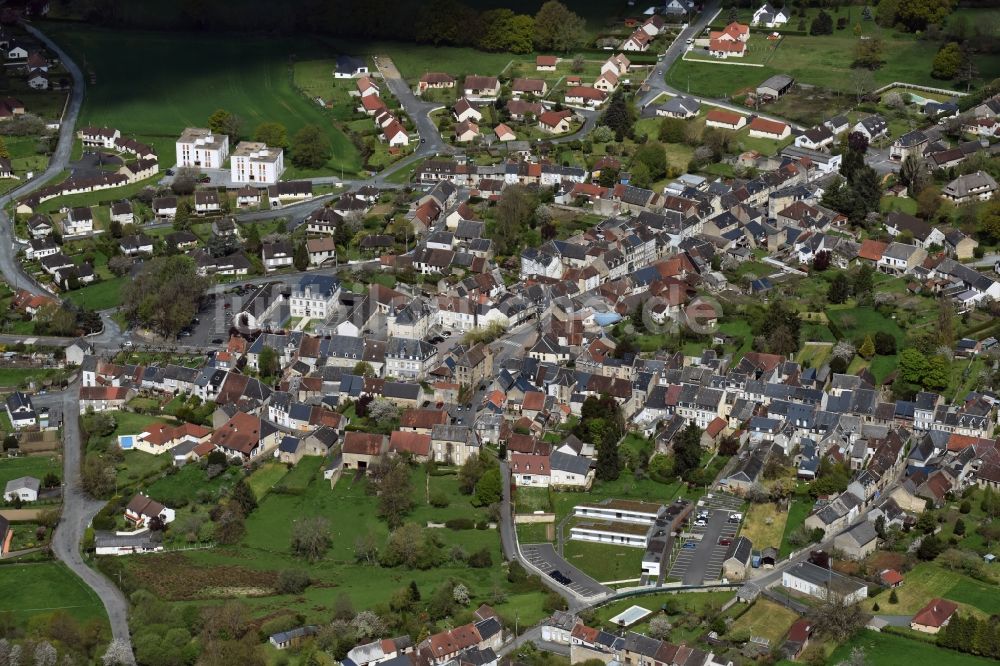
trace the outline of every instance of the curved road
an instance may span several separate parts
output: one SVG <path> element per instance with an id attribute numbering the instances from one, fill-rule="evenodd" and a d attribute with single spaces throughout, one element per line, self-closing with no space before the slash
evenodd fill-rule
<path id="1" fill-rule="evenodd" d="M 51 295 L 25 272 L 17 258 L 14 245 L 13 226 L 4 209 L 11 202 L 35 191 L 50 182 L 66 169 L 73 148 L 75 128 L 85 91 L 85 83 L 81 71 L 75 62 L 53 41 L 31 25 L 24 24 L 25 29 L 59 57 L 73 79 L 73 83 L 68 104 L 61 123 L 58 143 L 46 170 L 38 176 L 0 197 L 0 270 L 12 285 L 25 289 L 35 294 Z"/>

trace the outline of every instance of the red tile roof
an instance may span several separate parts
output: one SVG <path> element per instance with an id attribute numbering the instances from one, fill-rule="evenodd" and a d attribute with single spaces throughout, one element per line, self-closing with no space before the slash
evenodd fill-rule
<path id="1" fill-rule="evenodd" d="M 773 134 L 781 134 L 785 132 L 788 127 L 785 123 L 770 120 L 758 116 L 750 123 L 750 129 Z"/>
<path id="2" fill-rule="evenodd" d="M 858 252 L 858 257 L 874 261 L 879 261 L 883 255 L 889 244 L 871 239 L 867 239 L 862 242 Z"/>
<path id="3" fill-rule="evenodd" d="M 347 454 L 376 456 L 381 454 L 384 441 L 384 435 L 363 433 L 361 432 L 354 431 L 346 433 L 342 449 L 343 453 Z"/>
<path id="4" fill-rule="evenodd" d="M 546 476 L 551 474 L 550 460 L 548 456 L 519 453 L 511 453 L 510 456 L 512 472 L 518 474 L 534 474 Z"/>
<path id="5" fill-rule="evenodd" d="M 428 456 L 430 452 L 431 438 L 430 434 L 424 434 L 415 432 L 401 431 L 395 431 L 390 435 L 389 447 L 389 451 L 399 453 L 410 453 L 417 456 Z"/>
<path id="6" fill-rule="evenodd" d="M 931 627 L 940 627 L 944 625 L 957 610 L 958 606 L 953 602 L 939 598 L 934 598 L 921 610 L 914 616 L 912 622 L 916 624 Z"/>
<path id="7" fill-rule="evenodd" d="M 893 569 L 886 569 L 881 572 L 880 575 L 881 582 L 885 585 L 893 586 L 903 582 L 904 578 L 899 572 Z"/>
<path id="8" fill-rule="evenodd" d="M 737 125 L 743 117 L 737 113 L 720 109 L 711 109 L 706 115 L 706 120 L 729 125 Z"/>
<path id="9" fill-rule="evenodd" d="M 556 65 L 558 60 L 557 56 L 540 55 L 536 57 L 536 66 L 546 66 L 550 67 Z"/>

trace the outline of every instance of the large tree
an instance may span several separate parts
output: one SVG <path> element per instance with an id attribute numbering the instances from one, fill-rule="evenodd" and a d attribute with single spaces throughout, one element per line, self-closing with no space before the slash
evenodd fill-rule
<path id="1" fill-rule="evenodd" d="M 128 321 L 152 330 L 170 339 L 191 322 L 198 310 L 201 297 L 209 283 L 208 279 L 198 275 L 194 261 L 185 255 L 166 256 L 147 261 L 133 279 L 124 283 L 122 310 Z"/>
<path id="2" fill-rule="evenodd" d="M 262 142 L 272 147 L 285 147 L 288 139 L 287 130 L 281 123 L 275 122 L 266 122 L 257 126 L 254 133 L 254 141 Z"/>
<path id="3" fill-rule="evenodd" d="M 316 125 L 311 124 L 303 127 L 294 135 L 291 144 L 291 160 L 297 166 L 312 169 L 322 168 L 333 155 L 329 139 L 325 133 Z"/>
<path id="4" fill-rule="evenodd" d="M 208 120 L 209 129 L 216 133 L 227 135 L 231 143 L 234 143 L 241 138 L 242 126 L 242 120 L 236 114 L 220 108 L 213 112 Z"/>
<path id="5" fill-rule="evenodd" d="M 556 0 L 550 0 L 542 5 L 535 17 L 534 24 L 535 33 L 534 38 L 536 48 L 540 50 L 550 50 L 559 51 L 564 53 L 583 45 L 586 39 L 586 25 L 584 20 L 561 3 Z"/>
<path id="6" fill-rule="evenodd" d="M 695 470 L 699 469 L 702 451 L 701 442 L 702 430 L 693 422 L 687 425 L 676 437 L 673 444 L 674 454 L 674 472 L 683 478 L 687 477 Z"/>
<path id="7" fill-rule="evenodd" d="M 293 522 L 292 529 L 291 547 L 293 554 L 304 558 L 311 562 L 315 562 L 321 560 L 331 545 L 330 527 L 329 522 L 326 518 L 319 516 L 299 519 Z"/>
<path id="8" fill-rule="evenodd" d="M 963 62 L 963 54 L 959 45 L 954 41 L 943 46 L 934 57 L 931 73 L 932 78 L 947 80 L 954 79 L 958 73 L 959 69 Z"/>
<path id="9" fill-rule="evenodd" d="M 518 242 L 525 229 L 533 220 L 538 203 L 537 196 L 526 187 L 521 185 L 512 185 L 504 189 L 494 214 L 493 239 L 498 244 L 498 251 L 503 254 L 511 254 L 521 251 Z"/>
<path id="10" fill-rule="evenodd" d="M 488 51 L 508 51 L 514 53 L 528 53 L 532 51 L 535 25 L 534 17 L 516 14 L 512 10 L 504 8 L 485 11 L 481 16 L 483 31 L 477 45 L 480 49 Z"/>

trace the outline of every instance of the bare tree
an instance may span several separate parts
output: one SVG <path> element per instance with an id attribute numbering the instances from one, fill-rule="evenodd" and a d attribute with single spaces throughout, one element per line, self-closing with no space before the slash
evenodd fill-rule
<path id="1" fill-rule="evenodd" d="M 331 544 L 329 523 L 326 518 L 317 516 L 294 521 L 292 529 L 292 540 L 291 547 L 293 553 L 312 562 L 322 559 Z"/>
<path id="2" fill-rule="evenodd" d="M 351 621 L 351 625 L 359 635 L 359 637 L 370 638 L 375 638 L 384 635 L 387 630 L 385 623 L 377 614 L 370 610 L 366 610 L 358 613 Z"/>
<path id="3" fill-rule="evenodd" d="M 648 634 L 653 638 L 662 640 L 668 638 L 672 627 L 668 617 L 661 614 L 653 618 L 649 623 Z"/>
<path id="4" fill-rule="evenodd" d="M 857 102 L 860 103 L 871 90 L 874 83 L 874 76 L 871 70 L 864 68 L 852 69 L 852 85 L 857 97 Z"/>
<path id="5" fill-rule="evenodd" d="M 843 596 L 828 588 L 826 597 L 819 605 L 815 607 L 810 616 L 813 621 L 817 631 L 832 638 L 838 642 L 843 642 L 865 626 L 868 620 L 868 616 L 858 603 L 846 603 Z"/>

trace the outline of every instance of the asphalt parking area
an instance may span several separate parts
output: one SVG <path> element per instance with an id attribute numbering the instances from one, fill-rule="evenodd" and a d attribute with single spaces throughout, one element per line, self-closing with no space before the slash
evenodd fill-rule
<path id="1" fill-rule="evenodd" d="M 732 522 L 729 517 L 735 512 L 742 512 L 743 501 L 738 498 L 728 495 L 714 494 L 701 499 L 695 509 L 694 516 L 703 511 L 710 512 L 706 526 L 696 526 L 692 523 L 687 532 L 690 536 L 681 547 L 670 570 L 669 578 L 678 579 L 685 585 L 699 585 L 705 582 L 719 579 L 729 544 L 723 542 L 735 539 L 740 526 L 740 521 Z"/>
<path id="2" fill-rule="evenodd" d="M 532 544 L 521 546 L 521 552 L 528 562 L 548 576 L 552 571 L 558 570 L 571 581 L 565 586 L 582 597 L 591 597 L 604 595 L 612 591 L 570 564 L 556 552 L 552 544 Z"/>

